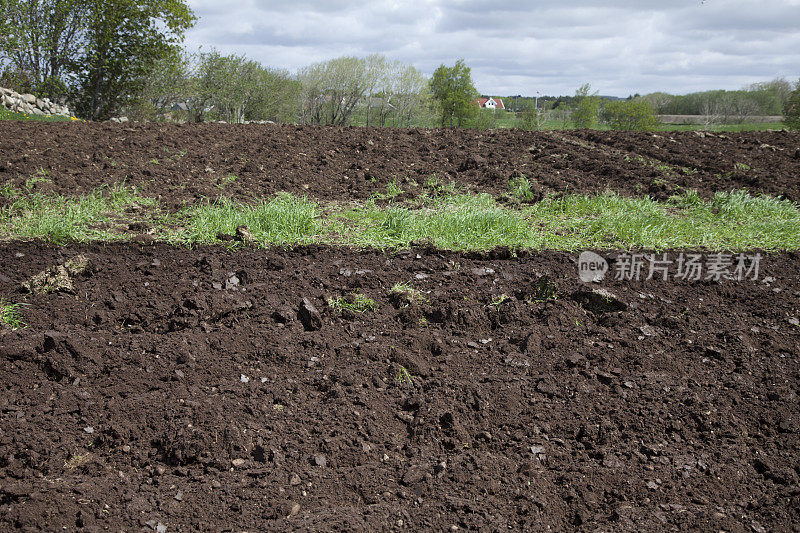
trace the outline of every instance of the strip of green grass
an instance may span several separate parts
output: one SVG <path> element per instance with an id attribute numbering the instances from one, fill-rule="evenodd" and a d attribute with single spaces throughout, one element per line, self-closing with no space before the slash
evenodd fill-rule
<path id="1" fill-rule="evenodd" d="M 285 194 L 248 205 L 225 198 L 186 208 L 180 212 L 165 215 L 153 200 L 140 196 L 134 189 L 122 186 L 104 189 L 76 198 L 2 190 L 13 202 L 0 211 L 0 238 L 38 237 L 55 242 L 126 239 L 131 232 L 114 229 L 127 219 L 146 220 L 155 230 L 156 238 L 177 244 L 219 243 L 218 235 L 234 235 L 238 226 L 247 226 L 257 244 L 278 245 L 315 243 L 364 247 L 404 247 L 416 242 L 427 242 L 445 249 L 487 249 L 499 246 L 518 248 L 561 250 L 612 248 L 743 250 L 756 248 L 775 251 L 800 249 L 800 206 L 788 201 L 736 191 L 718 194 L 706 201 L 692 190 L 663 203 L 647 198 L 628 198 L 615 194 L 550 196 L 540 202 L 517 208 L 497 203 L 491 195 L 439 191 L 434 195 L 421 194 L 408 202 L 382 205 L 373 201 L 344 207 L 335 205 L 320 206 L 312 200 Z"/>
<path id="2" fill-rule="evenodd" d="M 26 194 L 7 187 L 0 188 L 0 195 L 13 199 L 12 203 L 0 209 L 0 235 L 15 238 L 40 238 L 57 243 L 73 241 L 82 242 L 94 240 L 117 240 L 124 239 L 126 235 L 114 230 L 114 223 L 129 222 L 134 218 L 133 214 L 124 211 L 146 208 L 157 209 L 155 200 L 141 196 L 135 188 L 118 184 L 111 187 L 103 187 L 88 194 L 77 197 L 66 197 L 59 195 L 38 193 Z"/>
<path id="3" fill-rule="evenodd" d="M 614 194 L 595 196 L 570 196 L 558 199 L 547 199 L 529 209 L 528 214 L 540 224 L 546 238 L 543 248 L 572 249 L 588 247 L 624 248 L 637 247 L 656 249 L 679 248 L 695 248 L 737 250 L 760 248 L 771 250 L 797 249 L 800 245 L 800 212 L 797 205 L 787 201 L 764 197 L 754 197 L 745 192 L 717 193 L 711 201 L 705 202 L 693 191 L 662 204 L 650 199 L 625 198 Z"/>
<path id="4" fill-rule="evenodd" d="M 10 111 L 0 105 L 0 121 L 4 120 L 25 121 L 54 122 L 67 122 L 77 120 L 79 120 L 74 118 L 54 115 L 39 115 L 23 113 L 18 113 Z"/>
<path id="5" fill-rule="evenodd" d="M 428 240 L 437 246 L 450 249 L 483 249 L 501 245 L 520 248 L 570 250 L 585 248 L 626 248 L 639 247 L 651 249 L 696 248 L 735 250 L 758 248 L 780 250 L 800 248 L 800 209 L 791 202 L 765 197 L 754 197 L 745 192 L 737 191 L 730 193 L 718 193 L 711 201 L 705 202 L 693 191 L 663 204 L 647 198 L 626 198 L 615 194 L 550 197 L 523 209 L 516 210 L 498 205 L 487 195 L 455 195 L 446 200 L 439 199 L 437 207 L 411 210 L 402 206 L 384 207 L 368 205 L 351 209 L 341 214 L 331 225 L 338 235 L 337 243 L 364 246 L 407 246 L 411 241 Z"/>

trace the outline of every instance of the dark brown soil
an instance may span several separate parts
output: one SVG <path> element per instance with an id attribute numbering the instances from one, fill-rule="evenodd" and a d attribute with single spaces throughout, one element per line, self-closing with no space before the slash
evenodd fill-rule
<path id="1" fill-rule="evenodd" d="M 683 188 L 698 189 L 705 197 L 718 190 L 747 189 L 754 192 L 800 200 L 800 134 L 785 132 L 746 133 L 703 136 L 693 132 L 658 133 L 623 133 L 580 131 L 539 133 L 510 130 L 483 132 L 471 130 L 412 130 L 308 127 L 269 125 L 146 125 L 85 123 L 49 124 L 0 122 L 0 182 L 21 188 L 30 177 L 45 177 L 49 180 L 31 184 L 34 190 L 52 190 L 66 195 L 89 191 L 99 186 L 123 181 L 141 187 L 145 193 L 159 197 L 168 208 L 223 194 L 246 200 L 283 191 L 309 195 L 321 200 L 364 199 L 377 192 L 385 192 L 387 184 L 395 180 L 413 195 L 413 182 L 422 185 L 433 175 L 443 183 L 453 181 L 478 191 L 501 195 L 507 192 L 509 178 L 525 175 L 538 193 L 618 191 L 626 195 L 646 195 L 663 200 Z M 687 175 L 678 166 L 692 167 L 696 171 Z M 645 164 L 637 156 L 647 157 Z"/>
<path id="2" fill-rule="evenodd" d="M 592 288 L 578 281 L 573 254 L 550 253 L 513 257 L 501 250 L 485 257 L 429 250 L 389 254 L 317 247 L 266 251 L 125 244 L 57 247 L 38 243 L 0 243 L 0 297 L 23 303 L 27 330 L 0 333 L 0 528 L 30 530 L 262 531 L 267 530 L 626 530 L 787 531 L 800 524 L 800 327 L 800 256 L 794 252 L 765 257 L 759 282 L 602 282 L 625 306 L 617 311 L 588 297 Z M 406 142 L 405 155 L 429 146 L 427 168 L 457 166 L 456 156 L 476 134 L 405 132 L 383 147 L 386 131 L 341 130 L 308 157 L 290 153 L 289 147 L 335 130 L 165 126 L 149 135 L 132 135 L 120 126 L 41 127 L 43 141 L 16 136 L 12 144 L 30 143 L 28 159 L 6 164 L 6 176 L 49 164 L 58 188 L 95 186 L 91 180 L 115 181 L 131 170 L 102 170 L 104 153 L 125 165 L 160 155 L 161 145 L 188 152 L 175 166 L 188 194 L 211 192 L 202 164 L 240 172 L 247 188 L 262 174 L 242 172 L 235 146 L 278 174 L 296 161 L 299 174 L 253 190 L 254 194 L 309 181 L 314 194 L 335 196 L 345 191 L 343 154 L 330 154 L 327 194 L 318 175 L 329 146 L 352 152 L 359 137 L 379 146 L 361 149 L 368 167 Z M 72 278 L 72 292 L 30 295 L 19 292 L 20 283 L 79 254 L 88 256 L 92 268 Z M 484 146 L 500 146 L 504 156 L 531 141 L 557 143 L 554 136 L 510 132 L 484 136 Z M 335 313 L 324 301 L 358 292 L 375 300 L 375 311 Z M 424 300 L 392 299 L 387 290 L 399 281 L 412 281 Z M 557 299 L 535 300 L 542 275 L 557 284 Z M 309 330 L 297 318 L 303 297 L 320 312 L 304 314 Z M 406 155 L 387 161 L 381 177 L 396 172 Z M 783 134 L 764 134 L 761 139 L 777 146 Z M 296 135 L 275 154 L 271 142 Z M 500 157 L 495 163 L 509 173 L 515 164 Z M 371 191 L 362 181 L 355 194 Z"/>

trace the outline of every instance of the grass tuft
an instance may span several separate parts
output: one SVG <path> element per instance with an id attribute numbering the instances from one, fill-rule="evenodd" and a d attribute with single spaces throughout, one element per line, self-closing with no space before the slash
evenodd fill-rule
<path id="1" fill-rule="evenodd" d="M 13 304 L 0 297 L 0 325 L 4 325 L 13 330 L 24 329 L 26 326 L 22 320 L 21 306 L 25 304 Z"/>
<path id="2" fill-rule="evenodd" d="M 332 311 L 337 314 L 342 312 L 344 310 L 348 310 L 357 313 L 362 314 L 368 311 L 372 311 L 376 308 L 376 304 L 374 300 L 360 293 L 353 293 L 349 298 L 342 297 L 328 298 L 327 302 Z"/>
<path id="3" fill-rule="evenodd" d="M 425 301 L 425 299 L 421 291 L 415 289 L 410 282 L 398 282 L 393 285 L 389 291 L 389 295 L 395 303 L 402 307 L 405 307 L 413 303 L 421 303 Z"/>
<path id="4" fill-rule="evenodd" d="M 532 200 L 535 198 L 535 194 L 532 189 L 530 182 L 526 176 L 520 176 L 509 179 L 509 195 L 514 198 L 522 202 L 527 202 Z"/>

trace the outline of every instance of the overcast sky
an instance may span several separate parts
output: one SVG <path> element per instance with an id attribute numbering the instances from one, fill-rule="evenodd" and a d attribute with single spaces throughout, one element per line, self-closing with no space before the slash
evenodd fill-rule
<path id="1" fill-rule="evenodd" d="M 663 90 L 677 94 L 716 88 L 737 89 L 750 83 L 784 76 L 794 82 L 800 75 L 800 0 L 673 0 L 607 1 L 443 0 L 363 0 L 188 0 L 200 21 L 187 35 L 187 46 L 243 54 L 266 65 L 294 70 L 308 64 L 345 55 L 365 56 L 375 52 L 414 65 L 429 76 L 441 62 L 450 65 L 462 57 L 471 68 L 476 87 L 481 93 L 499 95 L 571 94 L 582 84 L 589 81 L 600 94 L 621 96 Z"/>

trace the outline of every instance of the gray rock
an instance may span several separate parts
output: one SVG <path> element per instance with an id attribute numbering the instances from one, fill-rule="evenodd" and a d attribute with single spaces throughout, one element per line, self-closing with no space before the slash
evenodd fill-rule
<path id="1" fill-rule="evenodd" d="M 595 289 L 591 291 L 586 291 L 582 290 L 577 292 L 573 295 L 573 299 L 579 302 L 585 308 L 595 313 L 601 313 L 623 311 L 627 309 L 628 305 L 622 301 L 614 294 L 604 289 Z"/>
<path id="2" fill-rule="evenodd" d="M 308 331 L 313 331 L 321 329 L 322 323 L 321 315 L 308 298 L 303 297 L 299 306 L 298 312 L 298 316 L 304 327 Z"/>
<path id="3" fill-rule="evenodd" d="M 241 225 L 236 228 L 235 236 L 235 240 L 248 243 L 252 243 L 256 241 L 256 238 L 246 225 Z"/>

